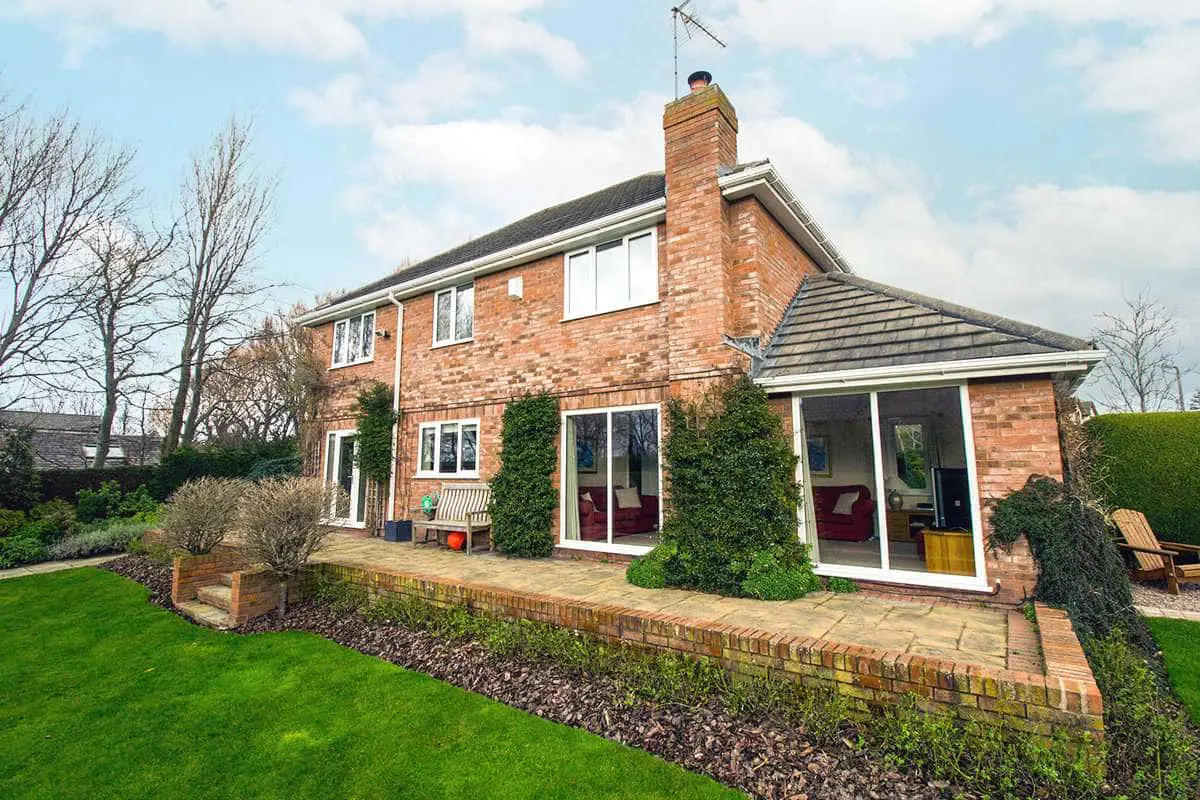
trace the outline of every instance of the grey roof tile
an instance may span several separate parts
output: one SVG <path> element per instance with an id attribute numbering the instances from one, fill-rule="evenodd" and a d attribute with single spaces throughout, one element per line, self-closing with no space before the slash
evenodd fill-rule
<path id="1" fill-rule="evenodd" d="M 1088 341 L 847 274 L 832 273 L 808 278 L 793 300 L 765 352 L 755 375 L 762 377 L 809 374 L 880 367 L 1093 349 Z"/>

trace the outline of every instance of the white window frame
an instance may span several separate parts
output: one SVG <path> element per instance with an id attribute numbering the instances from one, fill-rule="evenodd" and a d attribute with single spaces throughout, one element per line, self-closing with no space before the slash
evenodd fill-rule
<path id="1" fill-rule="evenodd" d="M 658 303 L 660 299 L 659 272 L 660 271 L 657 227 L 634 231 L 618 238 L 607 239 L 587 247 L 565 253 L 563 259 L 563 321 L 583 318 Z M 598 248 L 620 241 L 625 255 L 627 271 L 629 264 L 629 241 L 646 235 L 650 237 L 654 268 L 654 298 L 632 300 L 610 307 L 597 307 L 589 311 L 572 312 L 570 305 L 571 290 L 570 263 L 573 256 L 589 255 L 592 265 L 593 280 L 596 280 L 596 253 Z"/>
<path id="2" fill-rule="evenodd" d="M 606 414 L 607 418 L 606 437 L 606 486 L 612 486 L 612 414 L 622 412 L 652 410 L 657 414 L 658 479 L 659 491 L 658 524 L 660 535 L 663 527 L 664 513 L 662 498 L 663 476 L 663 417 L 661 404 L 652 403 L 623 406 L 575 409 L 561 412 L 560 431 L 565 430 L 567 418 L 573 416 Z M 560 509 L 558 547 L 571 549 L 630 555 L 643 555 L 651 551 L 654 547 L 612 543 L 613 535 L 614 513 L 607 514 L 607 542 L 598 542 L 565 539 L 563 535 L 566 529 L 566 481 L 561 478 L 567 468 L 566 436 L 560 433 Z"/>
<path id="3" fill-rule="evenodd" d="M 354 463 L 352 469 L 352 478 L 347 517 L 339 517 L 335 515 L 335 507 L 331 505 L 327 521 L 340 527 L 365 528 L 365 515 L 362 521 L 357 520 L 359 510 L 358 503 L 360 482 L 362 478 L 357 461 L 360 443 L 356 440 L 354 446 Z M 326 449 L 322 463 L 322 477 L 328 479 L 330 472 L 330 455 L 333 454 L 332 485 L 338 486 L 337 476 L 341 473 L 342 450 L 341 441 L 348 436 L 358 436 L 358 431 L 354 429 L 326 430 L 323 445 Z M 330 437 L 334 437 L 334 444 L 331 450 L 329 444 Z M 331 502 L 336 504 L 336 496 Z M 326 480 L 326 486 L 331 484 Z"/>
<path id="4" fill-rule="evenodd" d="M 440 420 L 420 423 L 418 429 L 416 455 L 416 478 L 449 479 L 478 478 L 481 455 L 482 432 L 479 418 Z M 452 473 L 438 471 L 441 447 L 441 433 L 443 425 L 458 425 L 459 436 L 456 457 L 456 471 Z M 462 429 L 464 425 L 474 425 L 476 429 L 476 466 L 474 470 L 462 470 Z M 433 471 L 423 470 L 421 449 L 425 432 L 429 429 L 434 429 Z"/>
<path id="5" fill-rule="evenodd" d="M 816 574 L 823 576 L 990 593 L 984 549 L 984 532 L 968 384 L 961 382 L 932 382 L 914 386 L 864 387 L 791 393 L 794 452 L 798 455 L 797 476 L 804 488 L 805 508 L 799 509 L 797 526 L 798 538 L 810 545 Z M 885 459 L 881 439 L 878 400 L 880 393 L 941 388 L 958 388 L 961 422 L 970 497 L 974 556 L 977 573 L 973 577 L 893 569 L 889 566 L 890 552 L 886 526 Z M 803 414 L 803 397 L 824 397 L 849 394 L 869 396 L 876 506 L 875 522 L 880 550 L 880 567 L 862 567 L 821 563 L 815 516 L 806 512 L 813 504 L 811 479 L 808 471 L 807 444 Z"/>
<path id="6" fill-rule="evenodd" d="M 474 326 L 477 308 L 474 280 L 437 290 L 432 294 L 432 348 L 443 347 L 473 341 Z M 458 306 L 458 295 L 460 291 L 469 287 L 472 291 L 472 326 L 470 335 L 461 339 L 456 336 L 456 326 Z M 451 295 L 451 304 L 450 339 L 438 340 L 438 298 L 446 293 Z"/>
<path id="7" fill-rule="evenodd" d="M 374 309 L 341 318 L 335 321 L 332 329 L 331 348 L 331 369 L 341 368 L 373 361 L 377 317 L 376 311 Z M 369 316 L 371 320 L 370 352 L 367 356 L 357 355 L 352 359 L 337 360 L 337 331 L 339 326 L 344 326 L 348 335 L 351 320 L 358 319 L 360 324 L 360 338 L 354 351 L 358 352 L 358 344 L 361 344 L 361 325 Z M 347 341 L 344 337 L 343 341 Z"/>

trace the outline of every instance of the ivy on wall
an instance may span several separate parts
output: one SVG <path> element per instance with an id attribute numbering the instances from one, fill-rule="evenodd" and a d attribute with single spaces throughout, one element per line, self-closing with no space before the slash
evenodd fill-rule
<path id="1" fill-rule="evenodd" d="M 548 394 L 527 395 L 508 404 L 504 410 L 500 468 L 491 480 L 492 495 L 491 508 L 493 540 L 497 549 L 509 555 L 532 558 L 549 556 L 553 548 L 551 529 L 552 515 L 557 506 L 557 493 L 552 485 L 557 456 L 556 441 L 560 427 L 559 407 L 556 399 Z"/>
<path id="2" fill-rule="evenodd" d="M 364 388 L 357 397 L 358 467 L 363 478 L 380 484 L 387 483 L 391 474 L 392 450 L 392 428 L 396 420 L 391 390 L 387 385 L 376 381 Z"/>

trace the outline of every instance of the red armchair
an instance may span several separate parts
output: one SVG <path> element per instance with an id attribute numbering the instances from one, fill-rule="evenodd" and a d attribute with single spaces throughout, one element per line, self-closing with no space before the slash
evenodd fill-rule
<path id="1" fill-rule="evenodd" d="M 874 534 L 875 512 L 876 504 L 871 498 L 870 490 L 864 485 L 841 485 L 837 486 L 816 486 L 812 487 L 818 538 L 851 541 L 866 541 Z M 840 495 L 857 491 L 858 496 L 853 503 L 849 514 L 835 514 L 834 510 Z"/>
<path id="2" fill-rule="evenodd" d="M 580 538 L 589 541 L 604 541 L 607 537 L 607 526 L 609 499 L 603 486 L 579 487 L 579 500 Z M 614 537 L 649 532 L 658 528 L 659 516 L 659 497 L 655 495 L 639 495 L 640 506 L 629 508 L 616 508 L 613 518 L 613 529 Z"/>

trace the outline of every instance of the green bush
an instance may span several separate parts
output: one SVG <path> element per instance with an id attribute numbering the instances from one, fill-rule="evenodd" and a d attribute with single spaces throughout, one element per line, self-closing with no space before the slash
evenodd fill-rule
<path id="1" fill-rule="evenodd" d="M 30 511 L 28 521 L 17 533 L 35 537 L 45 544 L 50 544 L 76 531 L 78 526 L 74 506 L 60 498 L 35 505 Z"/>
<path id="2" fill-rule="evenodd" d="M 20 534 L 0 539 L 0 569 L 7 569 L 26 564 L 46 560 L 46 549 L 39 538 L 23 534 Z"/>
<path id="3" fill-rule="evenodd" d="M 792 547 L 785 550 L 776 547 L 754 553 L 741 585 L 742 593 L 746 596 L 764 600 L 787 600 L 796 599 L 821 588 L 820 579 L 814 574 L 805 549 L 801 549 L 798 556 Z"/>
<path id="4" fill-rule="evenodd" d="M 27 518 L 25 512 L 17 510 L 0 509 L 0 537 L 5 537 L 13 534 L 25 523 Z"/>
<path id="5" fill-rule="evenodd" d="M 643 556 L 633 559 L 626 571 L 626 578 L 629 583 L 644 588 L 662 588 L 666 587 L 666 581 L 664 568 L 667 561 L 676 553 L 673 545 L 666 543 L 662 543 Z"/>
<path id="6" fill-rule="evenodd" d="M 147 485 L 141 485 L 133 491 L 123 495 L 117 509 L 117 516 L 121 518 L 131 518 L 142 517 L 155 514 L 158 510 L 159 504 L 150 493 Z"/>
<path id="7" fill-rule="evenodd" d="M 256 481 L 273 478 L 295 477 L 300 475 L 302 470 L 301 458 L 297 455 L 292 455 L 279 458 L 262 459 L 254 463 L 246 476 L 248 480 Z"/>
<path id="8" fill-rule="evenodd" d="M 500 468 L 491 480 L 491 509 L 493 542 L 500 551 L 510 555 L 532 558 L 549 556 L 553 549 L 551 530 L 552 516 L 559 500 L 552 481 L 557 459 L 556 441 L 560 426 L 558 403 L 551 395 L 525 395 L 509 403 L 504 409 Z"/>
<path id="9" fill-rule="evenodd" d="M 250 442 L 234 446 L 210 444 L 183 447 L 164 457 L 149 485 L 151 493 L 160 501 L 164 500 L 185 483 L 206 476 L 224 478 L 246 478 L 257 462 L 296 456 L 294 441 L 283 441 L 262 443 Z"/>
<path id="10" fill-rule="evenodd" d="M 138 486 L 151 483 L 157 474 L 157 467 L 152 465 L 138 466 L 123 466 L 104 467 L 99 470 L 62 469 L 42 470 L 39 474 L 41 486 L 41 495 L 42 500 L 61 499 L 74 501 L 80 491 L 85 489 L 96 491 L 106 482 L 115 481 L 123 492 L 135 491 Z"/>
<path id="11" fill-rule="evenodd" d="M 757 554 L 770 551 L 784 567 L 797 567 L 805 558 L 797 535 L 796 516 L 800 493 L 795 477 L 796 461 L 790 439 L 784 434 L 780 418 L 769 407 L 765 393 L 745 376 L 715 389 L 700 404 L 689 406 L 673 400 L 668 407 L 669 424 L 664 450 L 671 502 L 661 538 L 677 547 L 675 555 L 665 563 L 666 583 L 734 597 L 746 593 L 743 585 Z"/>
<path id="12" fill-rule="evenodd" d="M 34 468 L 34 452 L 32 442 L 32 432 L 27 429 L 0 431 L 0 507 L 19 510 L 27 510 L 39 499 L 39 480 Z"/>
<path id="13" fill-rule="evenodd" d="M 840 577 L 830 577 L 827 582 L 827 590 L 834 593 L 853 593 L 858 591 L 859 587 L 853 580 Z"/>
<path id="14" fill-rule="evenodd" d="M 104 482 L 97 490 L 84 489 L 77 494 L 76 511 L 77 519 L 84 524 L 88 524 L 109 519 L 117 515 L 122 499 L 120 487 L 115 481 Z"/>
<path id="15" fill-rule="evenodd" d="M 1131 508 L 1145 513 L 1152 527 L 1161 539 L 1200 545 L 1200 412 L 1163 412 L 1143 414 L 1104 414 L 1089 420 L 1086 425 L 1090 438 L 1098 444 L 1102 463 L 1107 475 L 1104 488 L 1108 504 L 1113 508 Z"/>
<path id="16" fill-rule="evenodd" d="M 357 462 L 360 472 L 366 479 L 382 484 L 389 480 L 392 467 L 392 429 L 397 417 L 393 409 L 392 389 L 383 383 L 377 381 L 370 384 L 360 392 L 357 398 L 357 435 L 358 451 Z"/>

